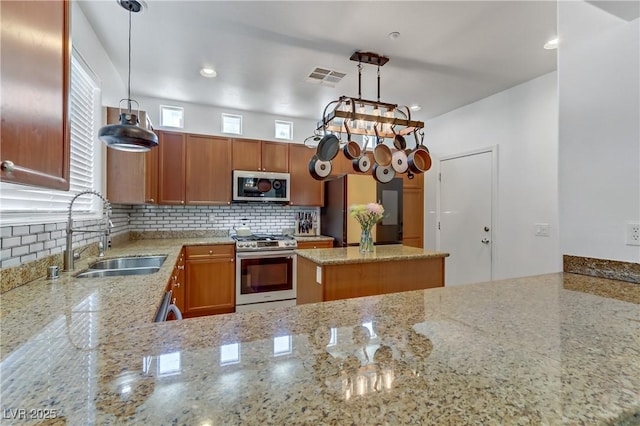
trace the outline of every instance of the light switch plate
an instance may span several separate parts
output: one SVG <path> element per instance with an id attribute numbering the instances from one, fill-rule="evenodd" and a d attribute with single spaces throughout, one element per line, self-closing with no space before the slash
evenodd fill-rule
<path id="1" fill-rule="evenodd" d="M 535 236 L 543 236 L 548 237 L 549 235 L 549 224 L 547 223 L 535 223 L 534 226 L 535 232 Z"/>

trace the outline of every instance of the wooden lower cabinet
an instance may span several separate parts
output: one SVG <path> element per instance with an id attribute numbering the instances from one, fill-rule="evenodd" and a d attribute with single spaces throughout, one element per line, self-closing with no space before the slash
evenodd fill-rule
<path id="1" fill-rule="evenodd" d="M 297 248 L 300 249 L 306 249 L 327 248 L 332 248 L 333 246 L 333 241 L 331 240 L 324 240 L 322 241 L 298 241 L 297 244 Z"/>
<path id="2" fill-rule="evenodd" d="M 235 312 L 235 247 L 231 245 L 204 245 L 200 246 L 186 246 L 186 253 L 184 303 L 183 315 L 185 318 Z"/>
<path id="3" fill-rule="evenodd" d="M 444 287 L 444 257 L 420 259 L 397 260 L 384 262 L 353 263 L 330 265 L 319 265 L 305 258 L 297 256 L 297 304 L 312 303 L 383 294 L 440 287 Z M 321 268 L 321 283 L 317 282 L 318 268 Z"/>

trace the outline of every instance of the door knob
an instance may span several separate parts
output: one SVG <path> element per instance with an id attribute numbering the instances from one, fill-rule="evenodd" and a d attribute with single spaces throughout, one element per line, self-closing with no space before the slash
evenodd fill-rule
<path id="1" fill-rule="evenodd" d="M 491 242 L 486 238 L 484 238 L 480 241 L 484 244 L 488 244 Z"/>
<path id="2" fill-rule="evenodd" d="M 485 225 L 484 230 L 485 232 L 489 232 L 490 230 L 490 228 L 486 226 Z"/>

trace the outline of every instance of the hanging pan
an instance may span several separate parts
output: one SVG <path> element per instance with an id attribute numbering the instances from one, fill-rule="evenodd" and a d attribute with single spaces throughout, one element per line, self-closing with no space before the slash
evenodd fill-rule
<path id="1" fill-rule="evenodd" d="M 392 161 L 391 166 L 396 173 L 405 173 L 408 169 L 408 160 L 407 155 L 404 150 L 397 150 L 392 153 Z"/>
<path id="2" fill-rule="evenodd" d="M 372 174 L 375 180 L 380 183 L 384 184 L 389 182 L 394 178 L 396 173 L 394 169 L 390 166 L 382 166 L 378 164 L 374 164 Z"/>
<path id="3" fill-rule="evenodd" d="M 376 125 L 374 125 L 374 129 L 376 136 L 376 145 L 374 148 L 373 153 L 374 159 L 376 164 L 383 166 L 390 166 L 392 161 L 392 155 L 391 150 L 388 146 L 383 143 L 383 139 L 379 137 L 379 133 Z"/>
<path id="4" fill-rule="evenodd" d="M 312 177 L 317 180 L 323 180 L 327 178 L 331 172 L 332 168 L 332 165 L 330 161 L 324 161 L 319 159 L 317 155 L 315 155 L 310 159 L 309 166 L 309 171 Z"/>
<path id="5" fill-rule="evenodd" d="M 336 136 L 332 134 L 328 134 L 323 137 L 318 144 L 316 154 L 317 158 L 323 161 L 330 161 L 334 159 L 338 153 L 340 144 L 339 140 Z"/>
<path id="6" fill-rule="evenodd" d="M 368 145 L 369 141 L 369 137 L 365 135 L 365 143 L 360 155 L 360 156 L 352 161 L 354 171 L 362 173 L 368 172 L 371 167 L 371 161 L 369 157 L 366 153 L 366 149 Z"/>
<path id="7" fill-rule="evenodd" d="M 401 150 L 405 150 L 407 145 L 404 136 L 395 132 L 395 125 L 391 127 L 391 129 L 394 135 L 394 139 L 393 144 L 396 149 Z"/>
<path id="8" fill-rule="evenodd" d="M 429 153 L 422 143 L 424 137 L 424 133 L 421 133 L 421 138 L 419 142 L 418 137 L 418 133 L 417 128 L 414 132 L 414 136 L 416 141 L 416 148 L 409 154 L 407 159 L 408 165 L 409 170 L 415 173 L 423 173 L 427 171 L 431 168 L 432 161 Z"/>
<path id="9" fill-rule="evenodd" d="M 346 143 L 342 149 L 345 156 L 347 158 L 350 160 L 358 159 L 361 155 L 362 151 L 359 144 L 351 139 L 351 133 L 346 119 L 344 125 L 348 137 Z"/>

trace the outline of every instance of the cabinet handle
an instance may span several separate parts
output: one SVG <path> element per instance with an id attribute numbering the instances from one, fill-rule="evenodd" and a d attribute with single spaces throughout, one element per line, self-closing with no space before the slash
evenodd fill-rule
<path id="1" fill-rule="evenodd" d="M 148 199 L 145 201 L 148 203 L 153 203 L 156 201 L 152 198 Z"/>
<path id="2" fill-rule="evenodd" d="M 15 169 L 15 165 L 12 161 L 8 160 L 4 160 L 0 165 L 0 169 L 5 172 L 10 173 L 14 171 Z"/>
<path id="3" fill-rule="evenodd" d="M 185 204 L 185 202 L 186 201 L 182 200 L 181 199 L 180 204 Z"/>
<path id="4" fill-rule="evenodd" d="M 172 300 L 172 304 L 175 304 L 176 303 L 176 299 L 175 296 Z"/>
<path id="5" fill-rule="evenodd" d="M 210 255 L 213 254 L 213 250 L 209 250 L 209 252 L 208 252 Z"/>
<path id="6" fill-rule="evenodd" d="M 178 282 L 177 282 L 172 286 L 175 287 L 179 288 L 180 287 L 180 283 Z"/>
<path id="7" fill-rule="evenodd" d="M 184 265 L 181 265 L 177 266 L 177 269 L 182 270 L 184 269 Z"/>

